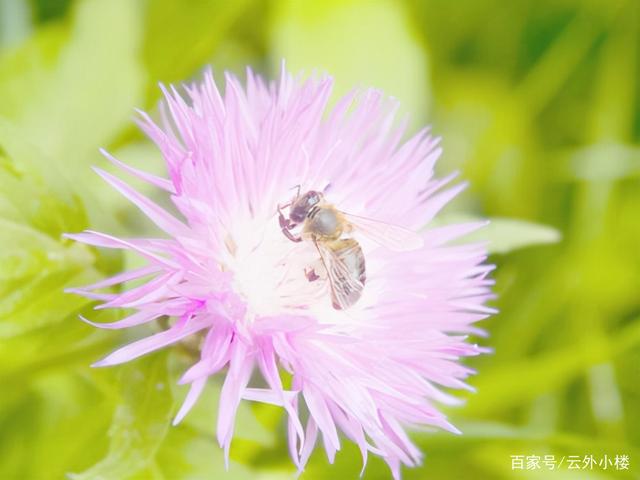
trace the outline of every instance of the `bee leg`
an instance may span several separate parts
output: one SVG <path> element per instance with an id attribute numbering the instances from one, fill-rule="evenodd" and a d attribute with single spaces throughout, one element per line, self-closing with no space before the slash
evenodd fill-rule
<path id="1" fill-rule="evenodd" d="M 306 277 L 309 282 L 313 282 L 319 280 L 325 280 L 327 277 L 326 271 L 323 264 L 321 259 L 318 259 L 312 263 L 308 266 L 304 268 L 304 272 Z"/>
<path id="2" fill-rule="evenodd" d="M 282 229 L 288 229 L 292 228 L 290 220 L 285 218 L 280 209 L 278 210 L 279 214 L 279 224 Z"/>
<path id="3" fill-rule="evenodd" d="M 282 231 L 285 236 L 290 240 L 297 243 L 298 242 L 302 242 L 302 237 L 298 236 L 297 237 L 292 234 L 287 228 L 282 228 Z"/>
<path id="4" fill-rule="evenodd" d="M 302 238 L 298 235 L 297 237 L 292 234 L 290 230 L 294 228 L 296 224 L 291 222 L 291 220 L 286 218 L 283 214 L 281 210 L 280 206 L 278 206 L 279 219 L 279 223 L 282 231 L 285 236 L 290 240 L 294 242 L 301 242 Z"/>
<path id="5" fill-rule="evenodd" d="M 306 277 L 309 282 L 312 282 L 317 280 L 321 278 L 316 274 L 315 269 L 311 268 L 305 268 L 304 271 Z"/>

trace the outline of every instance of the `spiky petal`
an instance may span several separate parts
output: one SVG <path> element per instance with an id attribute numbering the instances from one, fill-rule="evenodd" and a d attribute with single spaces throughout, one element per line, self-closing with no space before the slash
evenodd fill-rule
<path id="1" fill-rule="evenodd" d="M 445 187 L 454 178 L 434 179 L 432 169 L 442 150 L 425 129 L 403 143 L 404 125 L 393 122 L 397 105 L 375 89 L 353 92 L 326 109 L 332 86 L 331 77 L 294 78 L 283 69 L 279 82 L 268 84 L 248 70 L 246 88 L 232 75 L 227 75 L 223 96 L 208 71 L 202 83 L 186 86 L 186 100 L 174 88 L 164 89 L 165 99 L 160 125 L 141 111 L 140 126 L 159 148 L 168 168 L 168 180 L 132 168 L 104 152 L 106 157 L 125 172 L 169 193 L 180 218 L 146 198 L 120 179 L 100 170 L 96 171 L 163 231 L 163 238 L 125 239 L 90 231 L 68 237 L 98 247 L 131 250 L 145 258 L 148 265 L 74 291 L 105 302 L 97 308 L 131 308 L 137 312 L 118 322 L 94 326 L 105 328 L 127 328 L 152 321 L 165 314 L 175 320 L 168 329 L 118 349 L 95 365 L 105 366 L 123 363 L 196 334 L 203 335 L 199 359 L 180 380 L 191 387 L 175 421 L 183 419 L 203 390 L 207 378 L 228 367 L 221 393 L 217 430 L 219 443 L 228 455 L 237 408 L 242 399 L 282 406 L 287 413 L 290 454 L 301 471 L 320 436 L 330 461 L 341 446 L 339 431 L 359 446 L 365 464 L 369 453 L 382 456 L 398 479 L 401 465 L 415 466 L 421 462 L 421 454 L 406 433 L 407 427 L 428 425 L 458 432 L 437 409 L 436 403 L 454 404 L 456 400 L 440 388 L 468 388 L 463 380 L 473 371 L 459 363 L 459 359 L 485 351 L 465 341 L 467 334 L 482 334 L 473 324 L 494 312 L 484 304 L 491 296 L 485 249 L 478 244 L 450 246 L 449 242 L 482 226 L 480 222 L 429 228 L 429 223 L 464 186 Z M 290 201 L 298 184 L 302 191 L 321 190 L 329 202 L 344 211 L 422 232 L 422 247 L 401 253 L 381 247 L 355 232 L 366 257 L 367 282 L 361 299 L 348 310 L 333 309 L 326 280 L 310 282 L 303 272 L 320 259 L 312 242 L 293 243 L 281 233 L 276 213 L 278 205 Z M 95 291 L 137 279 L 146 279 L 141 285 L 118 293 L 100 293 Z M 252 373 L 259 372 L 264 381 L 260 388 L 251 384 Z M 303 403 L 309 414 L 305 426 L 299 417 Z M 291 375 L 290 387 L 280 378 L 283 371 Z"/>

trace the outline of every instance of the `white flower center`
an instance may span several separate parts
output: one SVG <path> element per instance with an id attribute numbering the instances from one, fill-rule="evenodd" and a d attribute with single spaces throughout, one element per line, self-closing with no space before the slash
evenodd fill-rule
<path id="1" fill-rule="evenodd" d="M 330 290 L 318 252 L 313 244 L 307 241 L 296 243 L 285 237 L 281 230 L 276 217 L 265 222 L 257 220 L 244 223 L 235 222 L 232 236 L 235 251 L 227 266 L 234 275 L 234 289 L 246 299 L 250 317 L 284 314 L 299 314 L 331 306 Z M 321 278 L 310 281 L 306 273 L 312 270 Z"/>

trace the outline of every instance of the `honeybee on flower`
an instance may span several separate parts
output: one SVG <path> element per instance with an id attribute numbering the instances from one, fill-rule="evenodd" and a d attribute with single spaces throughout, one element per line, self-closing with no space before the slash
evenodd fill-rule
<path id="1" fill-rule="evenodd" d="M 269 84 L 248 70 L 245 88 L 235 76 L 227 74 L 223 95 L 208 70 L 202 82 L 184 87 L 188 101 L 175 89 L 164 89 L 166 112 L 159 124 L 141 111 L 140 126 L 159 148 L 168 169 L 168 180 L 136 169 L 104 154 L 123 171 L 166 191 L 182 218 L 177 218 L 114 176 L 97 168 L 98 173 L 149 217 L 169 238 L 120 239 L 94 230 L 67 236 L 93 246 L 130 250 L 145 258 L 148 264 L 74 291 L 105 302 L 100 308 L 134 308 L 134 314 L 111 324 L 93 324 L 101 328 L 128 328 L 169 316 L 175 321 L 165 330 L 125 346 L 95 364 L 103 367 L 126 362 L 199 333 L 203 335 L 198 360 L 179 381 L 191 387 L 174 423 L 178 423 L 196 402 L 208 378 L 228 366 L 220 398 L 216 436 L 227 457 L 233 434 L 235 412 L 242 399 L 282 406 L 287 413 L 289 452 L 298 469 L 302 471 L 320 435 L 330 461 L 340 448 L 340 432 L 359 446 L 365 465 L 369 452 L 382 457 L 398 479 L 401 465 L 417 466 L 423 457 L 405 431 L 410 427 L 427 425 L 457 432 L 434 404 L 457 402 L 441 388 L 469 388 L 463 381 L 472 371 L 457 361 L 486 350 L 466 342 L 466 335 L 483 333 L 473 324 L 494 312 L 484 304 L 492 297 L 485 248 L 478 244 L 450 246 L 449 242 L 482 226 L 480 222 L 434 227 L 428 225 L 465 184 L 447 187 L 455 175 L 436 180 L 432 170 L 442 150 L 426 128 L 403 143 L 405 124 L 394 123 L 397 104 L 375 89 L 352 92 L 327 109 L 333 82 L 328 75 L 296 79 L 283 68 L 279 81 Z M 95 293 L 101 289 L 144 278 L 142 285 L 116 293 Z M 253 371 L 260 372 L 266 387 L 251 384 Z M 280 370 L 292 375 L 291 388 L 284 388 Z M 309 412 L 304 425 L 301 412 Z"/>

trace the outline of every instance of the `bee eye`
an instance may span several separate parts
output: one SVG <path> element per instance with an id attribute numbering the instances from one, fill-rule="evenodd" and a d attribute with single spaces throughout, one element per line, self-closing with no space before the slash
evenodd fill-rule
<path id="1" fill-rule="evenodd" d="M 311 192 L 313 193 L 310 193 L 308 198 L 308 202 L 307 202 L 309 206 L 312 206 L 318 203 L 319 201 L 319 197 L 317 193 L 315 192 Z"/>

